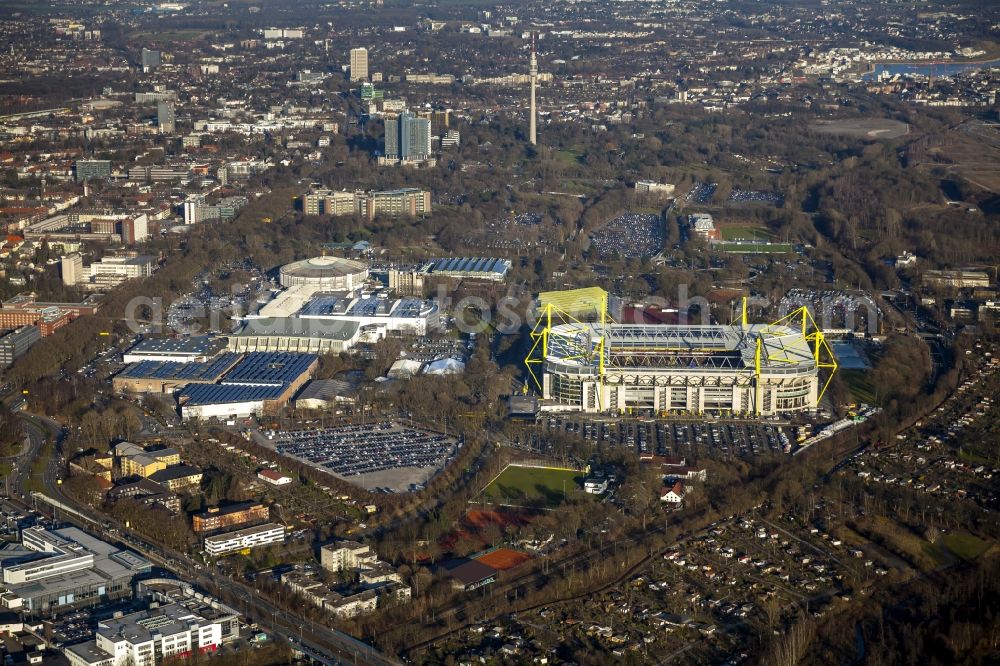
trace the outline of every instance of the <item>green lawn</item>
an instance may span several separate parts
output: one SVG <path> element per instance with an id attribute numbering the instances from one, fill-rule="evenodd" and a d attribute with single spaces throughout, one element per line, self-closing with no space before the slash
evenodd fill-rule
<path id="1" fill-rule="evenodd" d="M 990 547 L 991 543 L 967 533 L 957 532 L 953 532 L 945 535 L 941 538 L 942 543 L 955 555 L 965 560 L 973 560 L 978 557 Z"/>
<path id="2" fill-rule="evenodd" d="M 871 372 L 863 370 L 858 370 L 838 370 L 842 378 L 846 383 L 855 403 L 865 403 L 871 405 L 875 405 L 875 389 Z"/>
<path id="3" fill-rule="evenodd" d="M 730 224 L 720 226 L 719 230 L 723 240 L 727 241 L 742 240 L 747 240 L 768 241 L 773 240 L 774 234 L 765 227 L 758 225 L 734 224 Z"/>
<path id="4" fill-rule="evenodd" d="M 793 253 L 794 249 L 791 243 L 751 244 L 745 244 L 721 242 L 712 244 L 712 249 L 721 252 L 730 253 L 753 254 L 763 254 L 768 253 L 772 254 Z"/>
<path id="5" fill-rule="evenodd" d="M 138 41 L 154 39 L 166 42 L 185 41 L 190 41 L 210 37 L 217 32 L 213 30 L 193 29 L 187 29 L 180 28 L 176 29 L 167 29 L 160 31 L 153 32 L 147 31 L 137 31 L 130 34 L 131 39 Z"/>
<path id="6" fill-rule="evenodd" d="M 561 504 L 566 498 L 582 494 L 583 472 L 567 470 L 509 466 L 483 490 L 482 497 L 495 503 L 553 508 Z"/>
<path id="7" fill-rule="evenodd" d="M 576 150 L 569 150 L 559 149 L 554 152 L 554 158 L 559 161 L 569 164 L 579 164 L 579 159 L 583 152 Z"/>

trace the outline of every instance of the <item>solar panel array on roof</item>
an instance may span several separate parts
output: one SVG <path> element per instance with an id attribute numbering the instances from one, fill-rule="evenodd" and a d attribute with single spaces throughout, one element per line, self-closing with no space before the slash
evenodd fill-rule
<path id="1" fill-rule="evenodd" d="M 470 273 L 495 273 L 501 275 L 506 274 L 511 265 L 508 260 L 496 258 L 446 258 L 431 260 L 431 272 Z"/>
<path id="2" fill-rule="evenodd" d="M 186 406 L 248 402 L 277 399 L 285 388 L 281 385 L 236 385 L 214 384 L 194 384 L 186 387 L 179 395 L 179 402 Z"/>
<path id="3" fill-rule="evenodd" d="M 426 301 L 416 298 L 389 299 L 374 297 L 368 297 L 349 299 L 331 296 L 320 295 L 309 301 L 300 311 L 299 316 L 305 318 L 344 315 L 350 317 L 364 317 L 391 316 L 401 318 L 417 318 L 431 310 L 432 306 Z"/>
<path id="4" fill-rule="evenodd" d="M 241 355 L 236 353 L 226 353 L 209 362 L 202 362 L 186 363 L 167 361 L 141 361 L 129 366 L 119 374 L 119 377 L 129 379 L 146 379 L 204 381 L 214 380 L 235 364 Z"/>
<path id="5" fill-rule="evenodd" d="M 221 383 L 227 385 L 284 386 L 301 376 L 318 359 L 317 355 L 286 352 L 254 352 L 249 354 L 228 373 Z"/>

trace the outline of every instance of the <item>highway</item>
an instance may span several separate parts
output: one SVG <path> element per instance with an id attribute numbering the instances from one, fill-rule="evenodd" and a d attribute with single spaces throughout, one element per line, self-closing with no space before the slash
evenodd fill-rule
<path id="1" fill-rule="evenodd" d="M 47 437 L 54 437 L 59 444 L 64 430 L 57 421 L 33 414 L 22 414 L 29 444 L 18 464 L 10 497 L 22 497 L 24 505 L 47 511 L 62 521 L 71 523 L 106 541 L 123 545 L 139 553 L 161 568 L 229 603 L 272 633 L 280 636 L 315 661 L 331 666 L 342 664 L 369 664 L 373 666 L 395 666 L 401 662 L 381 653 L 371 646 L 335 629 L 310 621 L 279 607 L 248 585 L 225 576 L 213 568 L 207 568 L 180 552 L 153 542 L 118 523 L 112 518 L 102 515 L 90 519 L 91 510 L 80 506 L 64 493 L 59 482 L 59 467 L 57 455 L 50 458 L 43 475 L 44 496 L 25 494 L 24 486 L 32 465 Z M 45 495 L 55 502 L 44 500 Z"/>

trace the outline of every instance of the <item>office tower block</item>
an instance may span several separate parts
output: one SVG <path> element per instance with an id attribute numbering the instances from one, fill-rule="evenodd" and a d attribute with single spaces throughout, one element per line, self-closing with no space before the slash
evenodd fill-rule
<path id="1" fill-rule="evenodd" d="M 63 284 L 68 286 L 75 285 L 83 281 L 85 278 L 83 270 L 83 262 L 82 257 L 78 252 L 61 257 L 61 275 Z"/>
<path id="2" fill-rule="evenodd" d="M 350 81 L 366 81 L 369 77 L 368 52 L 367 48 L 361 47 L 350 50 Z"/>
<path id="3" fill-rule="evenodd" d="M 431 153 L 431 140 L 430 121 L 423 118 L 418 118 L 407 111 L 394 119 L 386 120 L 385 145 L 385 156 L 390 159 L 398 159 L 404 161 L 417 161 L 429 159 Z"/>
<path id="4" fill-rule="evenodd" d="M 141 54 L 141 65 L 144 72 L 148 72 L 161 65 L 161 56 L 160 51 L 143 48 Z"/>
<path id="5" fill-rule="evenodd" d="M 106 179 L 111 176 L 111 164 L 110 160 L 77 160 L 74 165 L 74 175 L 76 182 L 85 182 L 88 180 L 97 180 Z"/>
<path id="6" fill-rule="evenodd" d="M 428 158 L 431 153 L 431 142 L 430 121 L 425 119 L 417 118 L 411 114 L 405 113 L 400 116 L 399 134 L 400 138 L 400 158 L 404 160 L 420 160 Z"/>

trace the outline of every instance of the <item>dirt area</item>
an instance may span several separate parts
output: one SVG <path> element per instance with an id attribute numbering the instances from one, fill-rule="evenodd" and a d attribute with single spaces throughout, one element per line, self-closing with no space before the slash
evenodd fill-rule
<path id="1" fill-rule="evenodd" d="M 884 118 L 855 118 L 851 119 L 829 120 L 818 120 L 813 126 L 814 131 L 826 134 L 834 134 L 867 139 L 892 139 L 901 137 L 909 133 L 909 125 L 900 121 Z"/>

